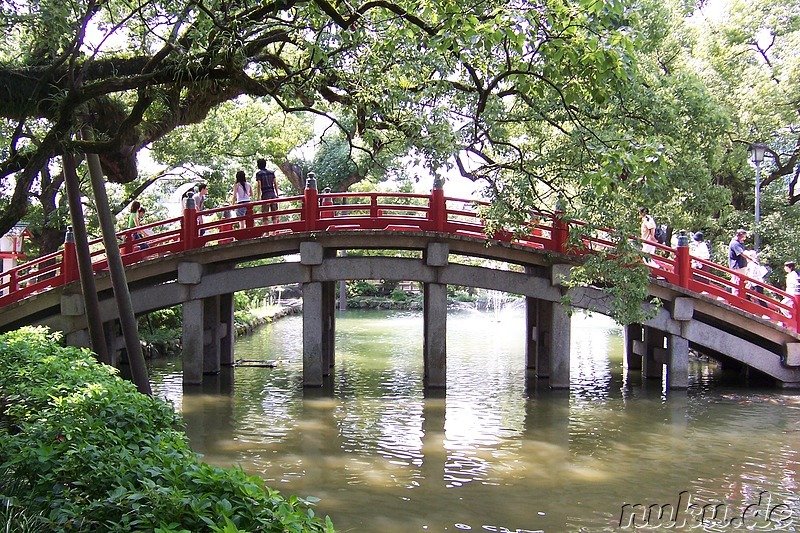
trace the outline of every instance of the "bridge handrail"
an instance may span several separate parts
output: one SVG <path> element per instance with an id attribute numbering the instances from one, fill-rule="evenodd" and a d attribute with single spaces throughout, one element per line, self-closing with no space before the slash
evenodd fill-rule
<path id="1" fill-rule="evenodd" d="M 123 262 L 126 266 L 156 256 L 240 240 L 253 239 L 275 234 L 344 229 L 365 229 L 389 231 L 434 231 L 486 238 L 485 226 L 479 210 L 490 205 L 486 201 L 445 196 L 441 188 L 434 188 L 431 194 L 384 192 L 355 192 L 319 193 L 312 188 L 299 195 L 213 208 L 200 211 L 188 207 L 180 216 L 117 232 Z M 800 298 L 763 282 L 757 281 L 711 261 L 689 257 L 688 246 L 674 248 L 649 241 L 657 249 L 648 261 L 653 276 L 759 316 L 779 322 L 789 329 L 800 332 Z M 68 238 L 62 250 L 24 263 L 0 274 L 0 307 L 79 279 L 74 243 Z M 613 248 L 615 243 L 602 237 L 602 230 L 590 231 L 582 238 L 583 246 L 566 248 L 570 226 L 587 226 L 584 222 L 563 219 L 558 212 L 532 211 L 534 222 L 529 225 L 529 233 L 522 235 L 503 230 L 496 231 L 490 238 L 523 246 L 577 256 Z M 92 239 L 89 244 L 94 272 L 100 272 L 109 268 L 102 239 Z M 236 209 L 245 209 L 244 216 L 235 216 Z M 695 269 L 692 261 L 702 266 Z"/>

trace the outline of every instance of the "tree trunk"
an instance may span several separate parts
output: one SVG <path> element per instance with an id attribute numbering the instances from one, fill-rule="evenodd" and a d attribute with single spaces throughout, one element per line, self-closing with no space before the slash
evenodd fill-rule
<path id="1" fill-rule="evenodd" d="M 133 382 L 142 394 L 152 395 L 151 388 L 138 333 L 138 328 L 132 306 L 124 266 L 122 261 L 113 220 L 110 209 L 99 158 L 96 154 L 86 154 L 97 211 L 103 237 L 104 244 L 116 302 L 119 310 L 120 322 L 132 375 Z M 86 140 L 92 140 L 92 134 L 86 127 L 84 133 Z"/>

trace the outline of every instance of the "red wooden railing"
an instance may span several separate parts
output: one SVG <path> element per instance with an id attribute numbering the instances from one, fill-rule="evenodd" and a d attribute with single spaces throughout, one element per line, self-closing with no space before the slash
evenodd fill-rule
<path id="1" fill-rule="evenodd" d="M 205 210 L 198 214 L 193 207 L 186 208 L 182 216 L 153 223 L 137 228 L 137 232 L 147 234 L 135 241 L 132 228 L 117 233 L 124 264 L 129 265 L 151 257 L 230 242 L 298 232 L 342 230 L 430 231 L 486 238 L 485 228 L 478 209 L 487 202 L 446 197 L 442 188 L 435 188 L 430 195 L 406 193 L 333 193 L 321 195 L 311 186 L 301 195 Z M 800 299 L 772 286 L 736 274 L 727 268 L 709 261 L 695 259 L 702 269 L 693 268 L 687 246 L 671 247 L 653 243 L 658 252 L 651 257 L 652 275 L 680 287 L 724 301 L 737 308 L 782 324 L 789 329 L 800 332 Z M 2 273 L 0 280 L 0 307 L 79 279 L 74 243 L 69 237 L 62 250 L 25 263 Z M 531 215 L 539 220 L 527 235 L 515 235 L 510 232 L 495 232 L 491 238 L 537 249 L 576 256 L 614 247 L 614 243 L 604 238 L 602 233 L 584 235 L 582 248 L 566 248 L 570 226 L 581 226 L 579 222 L 566 223 L 558 213 L 540 212 Z M 94 272 L 108 269 L 104 247 L 100 238 L 89 242 Z M 246 215 L 229 217 L 237 207 L 245 207 Z M 278 205 L 278 211 L 268 211 L 271 204 Z M 280 222 L 272 223 L 272 217 L 278 217 Z"/>

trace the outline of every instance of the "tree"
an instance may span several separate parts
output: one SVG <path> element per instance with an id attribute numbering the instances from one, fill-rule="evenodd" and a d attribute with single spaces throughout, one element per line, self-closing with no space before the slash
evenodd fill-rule
<path id="1" fill-rule="evenodd" d="M 768 146 L 766 173 L 761 186 L 766 189 L 774 182 L 783 180 L 786 184 L 787 201 L 792 205 L 800 201 L 800 125 L 797 120 L 800 109 L 800 60 L 800 14 L 793 0 L 731 0 L 718 20 L 706 20 L 701 33 L 702 39 L 697 55 L 702 64 L 705 82 L 719 101 L 726 105 L 732 119 L 728 134 L 730 148 L 738 151 L 743 156 L 752 142 L 765 142 Z M 741 174 L 751 177 L 752 171 L 743 167 Z M 753 187 L 752 179 L 748 181 L 746 190 L 751 191 Z M 744 165 L 744 157 L 739 158 L 740 165 Z"/>
<path id="2" fill-rule="evenodd" d="M 328 116 L 353 149 L 374 158 L 407 153 L 410 147 L 432 174 L 454 167 L 471 179 L 486 183 L 494 201 L 493 219 L 522 225 L 531 206 L 553 208 L 559 195 L 567 200 L 570 212 L 609 225 L 628 220 L 628 209 L 639 202 L 668 196 L 676 185 L 669 180 L 682 148 L 679 130 L 663 131 L 673 117 L 694 111 L 675 104 L 675 92 L 693 85 L 662 81 L 652 68 L 671 28 L 660 16 L 667 12 L 654 0 L 548 0 L 535 4 L 520 0 L 367 1 L 355 4 L 284 0 L 259 4 L 218 2 L 200 4 L 151 1 L 132 6 L 119 1 L 65 5 L 54 0 L 28 5 L 4 4 L 3 16 L 6 43 L 0 53 L 0 112 L 11 132 L 0 163 L 0 179 L 15 183 L 0 219 L 0 232 L 24 214 L 33 180 L 64 149 L 100 154 L 109 182 L 129 183 L 137 178 L 135 155 L 140 148 L 155 143 L 180 126 L 202 122 L 216 107 L 245 95 L 274 102 L 285 112 Z M 78 140 L 72 133 L 89 124 L 96 132 L 97 141 Z M 283 172 L 299 183 L 295 169 L 287 165 Z M 704 127 L 689 129 L 692 136 Z"/>

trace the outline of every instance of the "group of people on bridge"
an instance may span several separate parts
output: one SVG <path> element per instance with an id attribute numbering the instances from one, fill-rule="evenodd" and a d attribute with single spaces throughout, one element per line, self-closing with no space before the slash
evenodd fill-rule
<path id="1" fill-rule="evenodd" d="M 739 227 L 728 246 L 728 267 L 731 271 L 731 281 L 733 286 L 740 285 L 737 273 L 747 278 L 746 287 L 760 294 L 764 294 L 765 277 L 770 273 L 770 269 L 761 263 L 757 250 L 745 248 L 744 243 L 749 234 L 747 230 Z M 657 224 L 646 208 L 640 207 L 639 212 L 641 227 L 642 251 L 649 255 L 645 260 L 649 265 L 657 255 L 655 243 L 661 242 L 657 237 Z M 704 266 L 703 261 L 710 261 L 711 256 L 709 244 L 705 241 L 702 231 L 691 233 L 691 240 L 688 244 L 692 267 L 697 270 L 702 270 Z M 783 298 L 782 303 L 787 305 L 791 304 L 791 298 L 800 294 L 800 274 L 795 270 L 796 264 L 794 260 L 789 260 L 784 263 L 786 293 L 790 296 Z M 708 284 L 708 279 L 696 274 L 693 279 Z M 674 248 L 678 245 L 678 233 L 673 235 L 672 244 Z M 768 305 L 766 300 L 761 299 L 757 302 L 764 307 Z M 733 287 L 727 289 L 735 294 L 737 290 Z"/>

